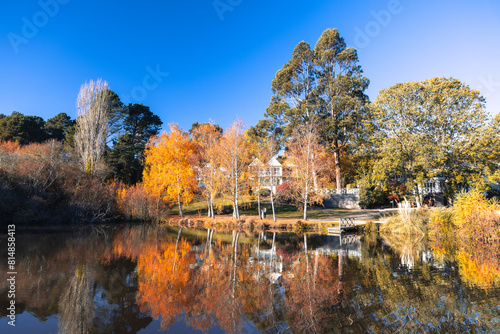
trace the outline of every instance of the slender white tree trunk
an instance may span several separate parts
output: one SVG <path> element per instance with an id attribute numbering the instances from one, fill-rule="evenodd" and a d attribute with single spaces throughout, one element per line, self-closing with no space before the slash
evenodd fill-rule
<path id="1" fill-rule="evenodd" d="M 273 221 L 276 222 L 276 218 L 275 209 L 274 202 L 273 191 L 271 191 L 271 196 L 270 194 L 271 200 L 272 211 L 273 217 Z"/>
<path id="2" fill-rule="evenodd" d="M 262 219 L 261 207 L 260 202 L 260 186 L 259 184 L 258 193 L 258 209 L 259 219 Z"/>
<path id="3" fill-rule="evenodd" d="M 210 211 L 209 213 L 211 218 L 215 218 L 214 213 L 213 196 L 212 192 L 210 195 Z"/>
<path id="4" fill-rule="evenodd" d="M 305 195 L 304 206 L 304 220 L 307 220 L 307 210 L 308 196 L 307 191 Z"/>
<path id="5" fill-rule="evenodd" d="M 179 214 L 181 218 L 184 218 L 183 211 L 182 212 L 182 207 L 180 198 L 180 194 L 178 194 L 178 200 Z"/>
<path id="6" fill-rule="evenodd" d="M 240 218 L 238 204 L 239 197 L 238 199 L 239 192 L 239 188 L 238 175 L 236 172 L 235 179 L 235 187 L 234 206 L 234 214 L 233 216 L 237 219 L 238 219 Z"/>

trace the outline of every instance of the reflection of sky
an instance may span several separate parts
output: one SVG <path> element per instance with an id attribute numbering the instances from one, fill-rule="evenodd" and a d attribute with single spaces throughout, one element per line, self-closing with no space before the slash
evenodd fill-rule
<path id="1" fill-rule="evenodd" d="M 412 243 L 412 248 L 404 248 L 410 245 L 394 236 L 385 242 L 386 246 L 382 247 L 382 240 L 356 237 L 351 244 L 341 246 L 338 237 L 313 235 L 307 235 L 309 261 L 307 270 L 304 258 L 303 237 L 289 234 L 285 237 L 277 234 L 276 241 L 278 260 L 271 261 L 270 248 L 273 238 L 271 232 L 267 236 L 267 245 L 262 244 L 260 262 L 260 276 L 256 275 L 256 268 L 250 258 L 257 259 L 256 239 L 248 236 L 238 246 L 238 260 L 236 272 L 253 279 L 241 281 L 246 285 L 236 284 L 238 291 L 254 291 L 252 284 L 263 284 L 275 291 L 274 306 L 287 315 L 296 315 L 301 311 L 292 309 L 306 300 L 307 294 L 312 297 L 315 311 L 327 310 L 320 319 L 348 321 L 346 314 L 356 315 L 361 325 L 375 329 L 382 323 L 398 328 L 404 324 L 415 327 L 422 321 L 431 320 L 437 324 L 422 324 L 429 330 L 438 324 L 455 326 L 440 318 L 446 314 L 455 322 L 464 319 L 463 329 L 471 328 L 478 320 L 494 326 L 500 310 L 496 304 L 500 289 L 484 290 L 469 286 L 462 281 L 457 271 L 436 260 L 425 242 Z M 132 263 L 113 258 L 110 264 L 103 267 L 89 266 L 102 281 L 97 280 L 93 288 L 95 313 L 94 325 L 102 332 L 112 328 L 114 320 L 127 325 L 148 315 L 137 311 L 135 287 L 138 279 L 151 279 L 144 271 L 136 277 L 137 270 Z M 177 232 L 170 235 L 147 231 L 138 237 L 137 229 L 127 230 L 114 239 L 115 243 L 99 248 L 130 245 L 129 254 L 115 255 L 139 257 L 149 254 L 144 250 L 154 245 L 172 245 L 176 242 Z M 57 316 L 51 316 L 43 323 L 27 312 L 17 316 L 16 333 L 57 333 Z M 197 262 L 205 259 L 204 252 L 205 232 L 191 230 L 184 234 L 188 241 L 190 251 L 199 254 Z M 225 254 L 216 242 L 211 249 L 215 257 L 222 256 L 212 265 L 223 270 L 228 266 L 232 268 L 232 253 L 229 241 Z M 170 333 L 200 332 L 187 325 L 183 311 L 168 329 Z M 156 333 L 162 328 L 159 320 L 145 323 L 139 333 Z M 191 278 L 205 278 L 207 267 L 192 267 L 185 263 L 188 272 L 196 274 Z M 4 316 L 0 322 L 0 333 L 13 333 Z M 332 292 L 339 291 L 342 308 L 334 299 L 321 299 Z M 248 332 L 258 332 L 253 324 L 242 319 L 242 326 Z M 280 321 L 274 326 L 292 326 L 294 319 L 287 323 L 282 318 L 275 318 Z M 54 254 L 46 248 L 42 254 L 50 261 L 54 261 Z M 109 302 L 108 293 L 121 301 L 124 307 Z M 85 261 L 99 261 L 99 257 L 90 252 Z M 157 260 L 165 260 L 160 246 L 159 253 L 152 252 Z M 208 333 L 222 333 L 221 326 L 213 326 Z M 33 244 L 32 251 L 41 248 L 36 242 L 37 238 L 29 238 Z M 271 267 L 282 260 L 285 265 L 277 271 Z M 411 266 L 400 258 L 403 253 L 410 257 Z M 82 238 L 82 243 L 99 243 L 98 240 Z M 224 286 L 216 286 L 218 294 L 224 295 Z M 52 296 L 56 287 L 49 284 L 47 288 Z M 222 238 L 231 234 L 216 233 L 216 238 Z M 19 254 L 19 260 L 24 259 L 22 250 Z M 284 274 L 278 280 L 278 271 Z M 202 299 L 203 290 L 197 291 Z M 193 234 L 198 244 L 194 245 Z M 194 261 L 196 257 L 185 257 Z M 429 270 L 424 273 L 425 265 Z M 69 246 L 70 242 L 62 244 Z"/>
<path id="2" fill-rule="evenodd" d="M 400 0 L 395 13 L 385 17 L 392 1 L 357 0 L 353 1 L 232 1 L 239 4 L 226 13 L 221 21 L 211 1 L 165 1 L 147 2 L 125 1 L 119 3 L 90 0 L 85 2 L 72 1 L 60 6 L 57 13 L 15 52 L 8 39 L 8 33 L 22 34 L 24 19 L 29 21 L 42 10 L 37 1 L 4 1 L 0 15 L 0 33 L 2 37 L 0 59 L 0 113 L 9 114 L 14 110 L 31 115 L 39 115 L 46 119 L 64 111 L 75 118 L 75 102 L 80 85 L 91 79 L 104 78 L 125 102 L 143 102 L 166 123 L 176 122 L 187 130 L 195 120 L 205 122 L 211 118 L 225 128 L 238 113 L 249 126 L 261 118 L 270 101 L 272 80 L 275 74 L 289 59 L 296 44 L 303 40 L 313 45 L 326 28 L 338 28 L 346 43 L 359 49 L 360 64 L 371 83 L 368 93 L 372 101 L 380 90 L 400 82 L 419 81 L 437 76 L 454 77 L 481 91 L 488 99 L 489 113 L 498 113 L 500 109 L 500 44 L 497 39 L 500 28 L 500 3 L 496 0 L 468 1 L 464 0 L 422 1 Z M 147 68 L 155 69 L 158 64 L 161 72 L 169 73 L 156 88 L 148 90 L 144 100 L 136 101 L 131 98 L 134 88 L 144 86 L 143 81 L 148 74 Z"/>
<path id="3" fill-rule="evenodd" d="M 17 314 L 16 317 L 15 327 L 9 326 L 7 318 L 0 318 L 0 333 L 35 333 L 54 334 L 58 333 L 58 316 L 52 316 L 48 317 L 46 321 L 42 322 L 31 314 L 26 311 L 21 314 Z M 40 329 L 43 328 L 43 331 Z"/>

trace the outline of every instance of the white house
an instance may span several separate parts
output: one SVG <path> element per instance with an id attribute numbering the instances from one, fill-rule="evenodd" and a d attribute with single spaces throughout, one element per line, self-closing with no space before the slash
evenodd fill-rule
<path id="1" fill-rule="evenodd" d="M 286 162 L 282 164 L 274 157 L 265 163 L 262 163 L 257 157 L 249 166 L 249 168 L 256 169 L 256 174 L 260 180 L 261 184 L 261 188 L 271 190 L 274 194 L 276 191 L 276 187 L 286 181 L 291 177 L 293 168 L 291 164 Z"/>

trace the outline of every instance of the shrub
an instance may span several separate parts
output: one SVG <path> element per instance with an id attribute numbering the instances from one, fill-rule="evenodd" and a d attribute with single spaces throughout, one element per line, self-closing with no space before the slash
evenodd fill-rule
<path id="1" fill-rule="evenodd" d="M 369 185 L 369 183 L 365 181 L 361 181 L 359 189 L 359 204 L 361 208 L 366 209 L 370 207 L 385 205 L 387 201 L 387 197 L 383 190 L 378 186 Z"/>
<path id="2" fill-rule="evenodd" d="M 429 228 L 433 234 L 440 235 L 447 235 L 454 232 L 453 215 L 453 211 L 449 209 L 444 209 L 440 210 L 432 211 L 430 218 Z"/>
<path id="3" fill-rule="evenodd" d="M 485 195 L 477 191 L 472 191 L 467 193 L 463 192 L 458 195 L 454 207 L 454 222 L 461 236 L 465 238 L 485 239 L 493 238 L 498 240 L 499 234 L 499 217 L 496 211 L 500 210 L 500 207 L 497 201 L 493 200 L 488 200 Z"/>
<path id="4" fill-rule="evenodd" d="M 371 188 L 366 182 L 362 182 L 359 187 L 359 204 L 362 209 L 366 209 L 370 206 L 373 201 L 373 192 Z"/>
<path id="5" fill-rule="evenodd" d="M 73 222 L 78 223 L 94 223 L 106 221 L 111 219 L 116 211 L 115 199 L 116 187 L 114 184 L 107 184 L 94 177 L 83 177 L 76 186 L 70 200 L 70 204 L 73 211 Z"/>
<path id="6" fill-rule="evenodd" d="M 104 183 L 100 178 L 89 178 L 83 174 L 68 155 L 61 142 L 51 140 L 41 144 L 37 143 L 22 146 L 12 143 L 0 143 L 0 210 L 5 217 L 3 221 L 7 222 L 33 224 L 45 223 L 54 224 L 73 222 L 83 223 L 98 222 L 113 218 L 115 207 L 114 185 Z"/>
<path id="7" fill-rule="evenodd" d="M 292 184 L 288 181 L 286 181 L 276 187 L 276 193 L 277 201 L 287 204 L 292 204 L 297 196 Z"/>
<path id="8" fill-rule="evenodd" d="M 128 219 L 141 220 L 145 221 L 153 219 L 155 215 L 155 201 L 150 196 L 142 184 L 137 184 L 133 186 L 121 186 L 117 191 L 116 196 L 116 200 L 119 211 Z"/>
<path id="9" fill-rule="evenodd" d="M 306 232 L 308 228 L 308 225 L 305 223 L 299 220 L 299 222 L 298 220 L 294 226 L 294 231 L 298 234 L 300 235 Z"/>
<path id="10" fill-rule="evenodd" d="M 399 206 L 399 214 L 394 216 L 389 220 L 387 224 L 382 224 L 380 227 L 381 230 L 391 233 L 412 234 L 420 235 L 425 234 L 427 227 L 427 223 L 429 219 L 429 211 L 424 209 L 416 209 L 412 208 L 409 202 L 405 199 Z"/>

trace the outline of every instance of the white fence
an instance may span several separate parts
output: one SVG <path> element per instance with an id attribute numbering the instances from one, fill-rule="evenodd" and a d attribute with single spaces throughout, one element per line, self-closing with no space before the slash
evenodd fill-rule
<path id="1" fill-rule="evenodd" d="M 358 195 L 359 193 L 359 188 L 343 188 L 339 190 L 335 188 L 333 189 L 320 189 L 319 192 L 322 193 L 330 195 L 336 194 L 345 195 Z"/>

